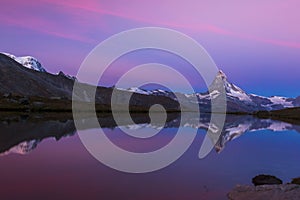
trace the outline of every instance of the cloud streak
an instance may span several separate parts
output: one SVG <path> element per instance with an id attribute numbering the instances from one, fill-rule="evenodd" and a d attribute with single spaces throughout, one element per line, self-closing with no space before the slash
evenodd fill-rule
<path id="1" fill-rule="evenodd" d="M 127 25 L 123 23 L 134 24 L 137 26 L 161 26 L 190 32 L 197 35 L 207 32 L 223 36 L 223 35 L 241 39 L 279 46 L 294 48 L 300 48 L 300 41 L 280 39 L 281 34 L 273 31 L 274 35 L 279 35 L 280 37 L 263 37 L 267 34 L 248 33 L 242 29 L 252 20 L 245 17 L 244 21 L 239 22 L 233 17 L 239 17 L 243 18 L 243 13 L 247 7 L 242 7 L 239 11 L 232 16 L 230 14 L 230 10 L 226 11 L 218 10 L 219 14 L 214 12 L 207 14 L 206 10 L 213 6 L 208 3 L 200 3 L 194 2 L 182 4 L 175 2 L 171 5 L 179 11 L 170 10 L 170 2 L 166 1 L 164 4 L 154 0 L 153 3 L 142 6 L 141 3 L 133 1 L 133 3 L 127 6 L 120 6 L 120 3 L 115 3 L 104 1 L 96 1 L 92 0 L 86 1 L 73 0 L 59 1 L 42 0 L 38 2 L 31 0 L 22 3 L 11 1 L 6 3 L 10 5 L 17 4 L 19 5 L 14 7 L 15 11 L 13 13 L 5 11 L 0 14 L 0 20 L 2 24 L 12 25 L 29 29 L 46 34 L 87 43 L 92 43 L 96 41 L 87 33 L 92 33 L 92 35 L 100 34 L 105 31 L 108 35 L 125 29 L 119 28 Z M 34 10 L 41 8 L 47 10 L 50 14 L 45 16 L 39 12 L 27 12 L 28 8 Z M 265 16 L 254 16 L 253 23 L 253 29 L 264 26 L 260 24 L 255 25 L 257 17 L 263 18 Z M 277 5 L 273 2 L 273 6 L 276 12 L 277 7 L 283 7 L 282 3 Z M 252 9 L 253 5 L 248 5 L 250 11 Z M 271 28 L 277 28 L 275 23 Z M 233 24 L 231 28 L 225 26 Z M 293 25 L 286 24 L 287 28 Z M 199 15 L 195 12 L 199 9 Z M 7 6 L 4 1 L 4 8 Z M 157 8 L 159 4 L 161 9 Z M 123 20 L 122 23 L 117 20 Z M 214 7 L 210 9 L 213 11 Z M 234 16 L 239 14 L 241 16 Z M 225 23 L 227 19 L 228 23 Z"/>
<path id="2" fill-rule="evenodd" d="M 76 13 L 76 11 L 81 10 L 88 12 L 93 12 L 102 15 L 107 15 L 124 19 L 138 22 L 153 26 L 162 26 L 171 28 L 182 29 L 194 32 L 194 33 L 209 32 L 216 34 L 229 36 L 236 37 L 242 39 L 275 45 L 293 48 L 300 48 L 300 42 L 291 41 L 273 38 L 263 37 L 258 34 L 248 34 L 242 31 L 234 31 L 227 28 L 222 28 L 211 23 L 203 22 L 200 15 L 199 20 L 196 21 L 192 19 L 197 17 L 194 16 L 183 20 L 178 19 L 185 13 L 180 13 L 180 8 L 178 13 L 175 13 L 180 17 L 169 19 L 164 16 L 167 15 L 173 15 L 173 13 L 169 14 L 168 9 L 160 15 L 154 12 L 153 15 L 157 15 L 156 17 L 150 16 L 146 11 L 144 15 L 142 11 L 137 12 L 136 10 L 143 10 L 143 8 L 138 6 L 141 4 L 139 4 L 128 9 L 121 9 L 115 6 L 113 6 L 118 8 L 112 10 L 112 5 L 107 7 L 105 3 L 99 3 L 99 1 L 91 1 L 87 2 L 77 1 L 58 1 L 42 0 L 48 4 L 57 5 L 63 7 L 63 10 L 66 10 L 70 13 Z M 274 3 L 272 6 L 276 8 L 282 6 L 282 4 L 278 4 L 278 5 Z M 157 6 L 158 2 L 153 1 L 152 7 Z M 149 11 L 154 8 L 149 7 Z M 243 10 L 239 13 L 242 14 Z"/>
<path id="3" fill-rule="evenodd" d="M 14 7 L 13 1 L 7 5 L 3 4 L 0 14 L 0 25 L 5 26 L 11 26 L 23 28 L 48 35 L 71 40 L 78 41 L 86 43 L 91 43 L 94 41 L 87 37 L 80 32 L 76 32 L 76 28 L 71 29 L 68 23 L 64 24 L 65 23 L 63 19 L 59 20 L 64 16 L 59 13 L 53 12 L 52 15 L 41 15 L 40 12 L 30 12 L 38 9 L 39 5 L 29 1 L 25 4 L 21 2 L 18 6 Z"/>
<path id="4" fill-rule="evenodd" d="M 77 41 L 88 43 L 92 43 L 92 40 L 88 38 L 84 37 L 82 37 L 77 34 L 64 33 L 63 31 L 55 31 L 58 29 L 55 27 L 51 27 L 51 23 L 48 22 L 50 21 L 44 20 L 40 20 L 36 19 L 26 21 L 31 23 L 23 23 L 18 20 L 14 19 L 9 19 L 1 18 L 0 21 L 2 23 L 8 24 L 9 26 L 13 26 L 20 27 L 43 33 L 49 35 L 61 38 Z M 38 24 L 43 24 L 43 25 L 49 27 L 46 29 L 40 28 Z"/>

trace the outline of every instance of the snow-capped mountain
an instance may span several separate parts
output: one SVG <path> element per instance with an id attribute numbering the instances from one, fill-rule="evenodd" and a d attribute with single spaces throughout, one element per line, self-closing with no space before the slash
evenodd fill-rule
<path id="1" fill-rule="evenodd" d="M 235 85 L 229 82 L 228 83 L 227 76 L 223 73 L 224 72 L 220 70 L 216 76 L 214 81 L 213 82 L 210 86 L 209 90 L 213 92 L 210 93 L 220 93 L 220 91 L 219 91 L 221 87 L 224 87 L 228 98 L 236 99 L 241 101 L 250 102 L 251 100 L 244 90 Z"/>
<path id="2" fill-rule="evenodd" d="M 64 73 L 64 72 L 61 71 L 56 75 L 61 76 L 62 76 L 66 78 L 74 81 L 78 79 L 74 76 L 69 75 Z"/>
<path id="3" fill-rule="evenodd" d="M 181 101 L 181 108 L 187 111 L 192 110 L 199 107 L 201 112 L 211 112 L 211 99 L 217 100 L 223 96 L 222 92 L 225 88 L 227 103 L 227 112 L 241 112 L 252 113 L 258 111 L 268 111 L 300 106 L 300 97 L 294 98 L 279 97 L 279 96 L 266 97 L 248 93 L 229 81 L 228 80 L 226 75 L 220 70 L 216 75 L 215 79 L 209 87 L 209 92 L 203 93 L 185 94 L 176 92 L 172 92 L 161 89 L 147 90 L 135 87 L 126 89 L 116 88 L 121 91 L 120 95 L 125 95 L 124 90 L 133 93 L 142 94 L 135 97 L 142 99 L 139 101 L 134 101 L 133 103 L 143 107 L 146 102 L 153 103 L 145 99 L 155 99 L 155 101 L 159 103 L 164 102 L 170 102 L 166 104 L 173 104 L 175 101 L 177 105 L 179 100 Z M 1 77 L 2 86 L 0 89 L 0 93 L 8 93 L 12 92 L 28 96 L 62 96 L 71 99 L 74 82 L 77 79 L 61 72 L 57 74 L 41 73 L 31 73 L 20 69 L 20 64 L 25 67 L 40 72 L 46 72 L 38 60 L 30 56 L 18 57 L 6 53 L 0 54 L 0 72 L 6 75 Z M 107 88 L 101 87 L 102 92 L 96 95 L 96 101 L 102 103 L 106 103 L 110 102 L 109 95 L 111 88 Z M 27 85 L 22 80 L 18 85 L 16 82 L 18 77 L 25 77 L 26 74 Z M 83 91 L 84 97 L 87 96 Z M 90 95 L 92 99 L 94 95 Z"/>
<path id="4" fill-rule="evenodd" d="M 41 72 L 47 72 L 46 70 L 42 65 L 39 60 L 31 56 L 26 56 L 18 57 L 12 54 L 3 52 L 0 52 L 0 53 L 5 55 L 11 58 L 25 67 L 29 69 L 30 69 Z M 67 77 L 66 78 L 73 80 L 76 80 L 76 77 L 66 74 L 61 71 L 56 75 Z"/>
<path id="5" fill-rule="evenodd" d="M 210 87 L 210 90 L 215 93 L 220 91 L 217 90 L 223 85 L 225 88 L 229 112 L 232 111 L 237 111 L 248 112 L 262 110 L 276 110 L 285 108 L 294 107 L 293 100 L 295 99 L 290 98 L 274 96 L 270 97 L 266 97 L 253 94 L 249 94 L 243 90 L 239 87 L 229 82 L 226 75 L 221 71 L 219 71 L 214 81 Z"/>
<path id="6" fill-rule="evenodd" d="M 141 89 L 137 87 L 130 87 L 132 88 L 125 89 L 121 88 L 117 88 L 117 89 L 125 91 L 127 91 L 135 93 L 148 95 L 152 94 L 152 91 L 148 90 L 150 91 L 142 89 Z"/>
<path id="7" fill-rule="evenodd" d="M 211 92 L 202 93 L 186 94 L 174 93 L 166 91 L 160 89 L 152 90 L 148 90 L 137 88 L 130 88 L 126 91 L 147 95 L 153 95 L 166 96 L 176 100 L 176 95 L 181 95 L 181 99 L 182 97 L 186 98 L 186 102 L 193 103 L 196 96 L 201 111 L 209 111 L 210 104 L 210 100 L 220 97 L 222 87 L 226 90 L 227 106 L 227 112 L 248 112 L 277 110 L 287 108 L 293 107 L 300 106 L 300 97 L 294 98 L 281 97 L 277 96 L 267 97 L 247 93 L 239 87 L 232 83 L 228 81 L 227 77 L 224 72 L 220 70 L 216 76 L 215 79 L 210 86 L 209 89 Z"/>
<path id="8" fill-rule="evenodd" d="M 35 58 L 31 56 L 27 56 L 17 57 L 11 54 L 2 52 L 1 53 L 13 59 L 17 62 L 24 66 L 24 67 L 35 70 L 36 71 L 42 72 L 46 72 L 45 68 L 43 68 L 43 67 L 39 61 Z"/>
<path id="9" fill-rule="evenodd" d="M 244 104 L 251 110 L 275 110 L 293 107 L 297 106 L 292 103 L 294 99 L 290 98 L 282 97 L 278 96 L 266 97 L 253 94 L 249 94 L 237 86 L 229 82 L 228 81 L 226 75 L 221 71 L 218 73 L 221 74 L 223 82 L 224 83 L 227 96 L 227 98 L 231 100 L 232 101 L 236 101 L 240 104 Z"/>
<path id="10" fill-rule="evenodd" d="M 135 93 L 147 95 L 162 96 L 168 97 L 174 100 L 177 100 L 176 95 L 174 93 L 164 90 L 160 89 L 150 90 L 143 89 L 136 87 L 132 87 L 127 89 L 119 88 L 116 89 L 121 90 Z"/>

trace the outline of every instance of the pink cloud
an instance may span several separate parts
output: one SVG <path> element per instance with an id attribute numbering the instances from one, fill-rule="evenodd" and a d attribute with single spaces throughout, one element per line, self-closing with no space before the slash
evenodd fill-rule
<path id="1" fill-rule="evenodd" d="M 182 24 L 164 20 L 154 20 L 147 17 L 141 16 L 139 16 L 132 14 L 122 12 L 118 12 L 110 10 L 105 9 L 99 2 L 89 1 L 89 3 L 88 3 L 81 1 L 59 1 L 41 0 L 43 1 L 52 4 L 53 4 L 65 7 L 64 8 L 63 10 L 75 14 L 76 10 L 74 12 L 74 9 L 79 9 L 83 10 L 87 12 L 93 12 L 97 13 L 101 15 L 108 15 L 126 19 L 135 21 L 145 23 L 152 25 L 167 26 L 167 27 L 180 28 L 187 29 L 195 31 L 210 31 L 215 33 L 224 34 L 230 34 L 230 32 L 219 27 L 217 27 L 211 24 L 200 23 L 198 24 L 192 24 L 186 23 Z"/>
<path id="2" fill-rule="evenodd" d="M 163 1 L 154 0 L 150 2 L 145 2 L 134 0 L 129 3 L 125 3 L 121 1 L 99 1 L 91 0 L 87 1 L 73 0 L 60 1 L 50 0 L 42 0 L 38 2 L 29 0 L 25 2 L 18 2 L 10 1 L 10 4 L 16 4 L 16 11 L 11 17 L 9 13 L 0 14 L 2 23 L 8 23 L 52 35 L 84 42 L 92 42 L 93 40 L 87 36 L 89 32 L 93 32 L 97 31 L 109 33 L 109 34 L 120 31 L 120 29 L 115 21 L 111 22 L 109 18 L 103 18 L 109 16 L 127 20 L 131 23 L 137 22 L 145 26 L 160 26 L 177 29 L 190 32 L 194 34 L 201 34 L 205 32 L 216 34 L 221 36 L 224 35 L 244 39 L 248 41 L 257 41 L 263 43 L 294 48 L 300 48 L 300 28 L 296 25 L 300 18 L 297 9 L 298 2 L 294 0 L 289 0 L 285 2 L 264 1 L 260 3 L 254 2 L 241 3 L 237 1 L 233 0 L 216 4 L 214 1 L 202 3 L 195 0 L 184 2 L 179 2 L 167 0 Z M 38 8 L 45 5 L 54 12 L 53 15 L 60 14 L 62 17 L 61 21 L 54 21 L 50 16 L 47 18 L 40 18 L 38 14 L 26 12 L 26 8 L 34 6 Z M 22 17 L 22 23 L 18 20 Z M 10 16 L 5 18 L 4 14 Z"/>
<path id="3" fill-rule="evenodd" d="M 285 2 L 275 2 L 267 1 L 259 4 L 255 2 L 242 4 L 233 0 L 223 3 L 218 6 L 214 2 L 206 3 L 200 3 L 197 1 L 183 2 L 185 3 L 170 1 L 153 1 L 149 2 L 133 1 L 125 6 L 121 2 L 93 1 L 57 1 L 43 0 L 50 4 L 54 4 L 65 7 L 63 9 L 80 9 L 89 12 L 94 12 L 103 15 L 108 15 L 144 23 L 147 25 L 162 26 L 173 28 L 183 29 L 197 33 L 205 31 L 222 35 L 227 35 L 252 41 L 256 41 L 275 45 L 296 48 L 300 48 L 299 28 L 295 28 L 295 24 L 289 21 L 293 20 L 299 21 L 300 17 L 296 8 L 299 3 L 293 0 Z M 281 15 L 277 15 L 280 11 L 284 12 Z"/>
<path id="4" fill-rule="evenodd" d="M 5 23 L 11 25 L 28 29 L 40 32 L 50 35 L 62 38 L 89 43 L 93 42 L 92 41 L 92 40 L 85 37 L 82 37 L 76 34 L 65 33 L 62 31 L 57 31 L 57 27 L 53 27 L 49 22 L 50 21 L 36 19 L 32 19 L 25 21 L 29 23 L 25 23 L 18 21 L 20 20 L 15 19 L 1 18 L 0 21 L 1 23 Z M 45 29 L 41 28 L 41 23 L 43 26 L 47 26 L 49 28 Z"/>
<path id="5" fill-rule="evenodd" d="M 92 39 L 84 35 L 82 31 L 78 31 L 77 27 L 72 27 L 72 23 L 67 21 L 64 19 L 58 20 L 54 18 L 50 15 L 51 16 L 44 16 L 40 14 L 42 12 L 31 12 L 37 10 L 42 6 L 38 3 L 29 1 L 16 2 L 17 6 L 14 5 L 14 1 L 12 1 L 7 4 L 3 4 L 0 14 L 0 23 L 5 25 L 12 26 L 20 27 L 53 36 L 73 40 L 88 43 L 92 43 L 93 41 Z M 52 15 L 55 16 L 60 13 L 53 12 Z"/>

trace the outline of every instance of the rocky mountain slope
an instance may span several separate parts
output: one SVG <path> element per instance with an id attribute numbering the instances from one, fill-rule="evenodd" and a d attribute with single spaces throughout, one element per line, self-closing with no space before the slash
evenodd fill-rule
<path id="1" fill-rule="evenodd" d="M 68 76 L 61 72 L 58 74 L 51 74 L 43 70 L 29 68 L 21 64 L 11 57 L 4 54 L 0 54 L 0 91 L 1 103 L 3 107 L 6 102 L 16 109 L 19 107 L 13 103 L 23 104 L 24 97 L 27 100 L 39 98 L 39 102 L 34 102 L 37 103 L 41 102 L 47 104 L 49 108 L 54 101 L 55 105 L 52 106 L 67 107 L 71 107 L 72 94 L 73 90 L 73 86 L 76 79 Z M 174 100 L 164 96 L 157 97 L 152 95 L 144 95 L 127 91 L 123 91 L 119 90 L 117 95 L 124 96 L 132 95 L 130 102 L 132 108 L 138 111 L 141 111 L 149 109 L 151 105 L 159 103 L 163 105 L 167 110 L 174 111 L 179 109 L 178 103 Z M 96 88 L 96 94 L 95 101 L 97 105 L 102 105 L 101 109 L 109 110 L 113 88 L 99 87 Z M 83 102 L 90 102 L 94 101 L 91 91 L 92 86 L 83 83 L 79 83 L 79 89 L 75 95 L 76 99 Z M 59 106 L 59 100 L 65 100 L 60 102 L 64 105 Z M 32 107 L 32 102 L 28 102 Z M 19 106 L 22 108 L 25 106 Z"/>
<path id="2" fill-rule="evenodd" d="M 300 106 L 300 96 L 296 98 L 290 98 L 274 96 L 272 97 L 267 97 L 250 94 L 228 81 L 227 76 L 220 70 L 215 79 L 209 88 L 210 92 L 202 93 L 186 94 L 166 91 L 161 89 L 150 90 L 146 90 L 139 88 L 133 88 L 125 89 L 117 88 L 117 93 L 118 99 L 122 99 L 124 96 L 133 95 L 130 100 L 130 104 L 137 108 L 149 109 L 152 104 L 162 104 L 168 110 L 179 111 L 178 97 L 183 101 L 182 107 L 187 110 L 191 110 L 197 106 L 199 106 L 201 112 L 210 112 L 211 107 L 210 100 L 220 98 L 221 91 L 220 88 L 225 87 L 227 103 L 227 113 L 253 113 L 259 111 L 269 111 Z M 13 94 L 25 97 L 42 97 L 48 99 L 63 99 L 71 101 L 72 97 L 73 87 L 76 78 L 66 75 L 62 72 L 55 74 L 48 73 L 38 60 L 30 56 L 19 57 L 9 54 L 0 54 L 0 94 L 6 96 Z M 113 88 L 102 87 L 98 86 L 96 90 L 95 102 L 102 105 L 110 105 Z M 79 84 L 80 89 L 76 92 L 75 97 L 80 101 L 94 102 L 94 97 L 91 91 L 91 86 L 83 83 Z"/>
<path id="3" fill-rule="evenodd" d="M 147 95 L 166 96 L 171 98 L 175 100 L 177 99 L 176 95 L 178 95 L 187 102 L 194 104 L 195 96 L 198 101 L 195 103 L 199 104 L 200 110 L 208 112 L 210 111 L 210 103 L 211 99 L 219 98 L 221 92 L 220 88 L 224 87 L 226 92 L 227 106 L 227 112 L 237 112 L 252 113 L 258 111 L 265 111 L 280 110 L 280 109 L 296 107 L 300 106 L 300 96 L 296 98 L 279 97 L 279 96 L 266 97 L 248 93 L 243 90 L 239 87 L 232 83 L 228 81 L 227 76 L 220 70 L 216 76 L 215 80 L 213 82 L 209 87 L 210 92 L 202 93 L 187 94 L 173 93 L 159 89 L 154 90 L 150 90 L 150 91 L 138 88 L 130 88 L 126 90 L 131 91 L 138 93 Z"/>

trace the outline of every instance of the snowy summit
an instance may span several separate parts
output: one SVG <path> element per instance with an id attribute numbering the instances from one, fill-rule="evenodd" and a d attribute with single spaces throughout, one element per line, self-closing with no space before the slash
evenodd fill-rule
<path id="1" fill-rule="evenodd" d="M 11 54 L 3 52 L 0 52 L 3 54 L 13 59 L 17 62 L 24 66 L 25 67 L 29 69 L 30 69 L 41 72 L 47 72 L 42 66 L 40 62 L 35 58 L 31 56 L 27 56 L 17 57 Z"/>

